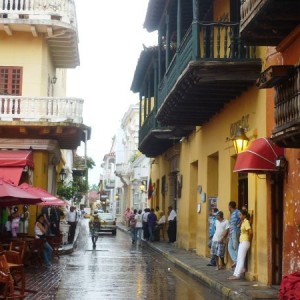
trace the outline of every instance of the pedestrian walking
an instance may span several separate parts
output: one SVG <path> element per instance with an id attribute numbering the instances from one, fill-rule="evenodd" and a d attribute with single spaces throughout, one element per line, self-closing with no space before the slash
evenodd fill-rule
<path id="1" fill-rule="evenodd" d="M 124 213 L 125 221 L 127 227 L 130 227 L 129 220 L 129 219 L 133 212 L 132 211 L 130 208 L 127 208 Z"/>
<path id="2" fill-rule="evenodd" d="M 154 212 L 154 210 L 155 209 L 151 208 L 150 213 L 148 215 L 148 225 L 149 237 L 149 241 L 152 242 L 154 241 L 154 233 L 157 220 L 157 218 Z"/>
<path id="3" fill-rule="evenodd" d="M 144 210 L 143 217 L 143 236 L 145 240 L 149 240 L 149 236 L 148 221 L 148 216 L 150 212 L 150 209 L 149 208 L 145 208 Z"/>
<path id="4" fill-rule="evenodd" d="M 70 226 L 69 230 L 68 241 L 69 243 L 73 243 L 75 235 L 76 227 L 78 219 L 77 212 L 74 206 L 72 206 L 71 205 L 70 210 L 67 215 L 67 221 Z"/>
<path id="5" fill-rule="evenodd" d="M 100 219 L 97 212 L 93 212 L 95 213 L 90 217 L 89 226 L 91 236 L 93 247 L 94 248 L 96 248 L 96 243 L 98 239 L 99 234 L 101 225 Z"/>
<path id="6" fill-rule="evenodd" d="M 57 236 L 61 235 L 60 234 L 60 221 L 62 216 L 63 218 L 64 214 L 61 209 L 57 206 L 51 206 L 49 220 L 50 218 L 50 225 L 51 233 Z"/>
<path id="7" fill-rule="evenodd" d="M 230 218 L 229 222 L 230 226 L 229 230 L 229 234 L 228 251 L 230 256 L 233 263 L 231 268 L 235 268 L 237 260 L 238 249 L 239 245 L 240 225 L 240 220 L 239 216 L 240 212 L 236 207 L 236 202 L 230 200 L 229 204 Z"/>
<path id="8" fill-rule="evenodd" d="M 137 212 L 137 211 L 135 208 L 133 212 L 130 216 L 129 219 L 130 232 L 131 234 L 132 244 L 134 244 L 136 239 L 136 221 L 135 216 Z"/>
<path id="9" fill-rule="evenodd" d="M 142 211 L 141 208 L 135 216 L 136 223 L 135 228 L 135 235 L 137 244 L 140 245 L 141 243 L 141 239 L 143 226 L 142 219 L 143 221 L 142 215 Z"/>
<path id="10" fill-rule="evenodd" d="M 177 229 L 177 223 L 176 218 L 177 220 L 177 215 L 175 211 L 172 206 L 169 206 L 168 209 L 168 227 L 167 234 L 168 232 L 169 243 L 173 243 L 176 241 Z"/>

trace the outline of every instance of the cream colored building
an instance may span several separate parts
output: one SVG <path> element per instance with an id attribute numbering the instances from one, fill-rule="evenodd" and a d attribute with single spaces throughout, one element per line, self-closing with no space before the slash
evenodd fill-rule
<path id="1" fill-rule="evenodd" d="M 72 151 L 80 145 L 81 141 L 86 142 L 90 137 L 90 128 L 84 125 L 82 117 L 83 99 L 66 97 L 66 79 L 67 69 L 79 66 L 78 36 L 75 3 L 71 0 L 51 1 L 33 0 L 0 0 L 0 129 L 1 133 L 0 144 L 0 149 L 29 150 L 33 151 L 34 169 L 23 178 L 29 183 L 43 188 L 52 193 L 56 193 L 58 174 L 64 163 L 61 157 L 61 149 L 69 150 L 68 156 L 72 156 Z M 71 158 L 65 160 L 72 162 Z"/>

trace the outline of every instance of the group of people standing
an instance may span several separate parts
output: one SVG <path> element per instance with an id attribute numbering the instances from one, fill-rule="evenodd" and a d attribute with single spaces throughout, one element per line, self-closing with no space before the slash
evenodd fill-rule
<path id="1" fill-rule="evenodd" d="M 11 234 L 12 237 L 17 237 L 18 233 L 22 233 L 27 234 L 28 232 L 28 222 L 29 218 L 28 205 L 23 205 L 22 212 L 20 212 L 18 206 L 8 207 L 6 207 L 2 208 L 1 215 L 1 232 L 6 232 L 7 234 Z"/>
<path id="2" fill-rule="evenodd" d="M 209 246 L 211 249 L 211 259 L 208 266 L 216 266 L 218 271 L 225 268 L 224 258 L 226 246 L 228 240 L 228 251 L 232 261 L 232 269 L 234 269 L 234 274 L 227 279 L 232 280 L 236 280 L 241 278 L 245 272 L 245 262 L 247 253 L 250 246 L 252 235 L 252 231 L 250 219 L 250 216 L 246 207 L 244 207 L 240 210 L 237 209 L 236 202 L 232 201 L 228 205 L 230 213 L 230 219 L 228 220 L 224 219 L 224 214 L 216 208 L 212 208 L 210 219 L 210 239 Z"/>
<path id="3" fill-rule="evenodd" d="M 164 230 L 166 224 L 168 224 L 168 228 L 167 233 L 168 233 L 169 243 L 172 243 L 176 241 L 176 219 L 177 215 L 174 209 L 170 205 L 168 208 L 168 214 L 167 219 L 164 212 L 160 210 L 159 206 L 156 206 L 155 211 L 154 208 L 145 208 L 144 211 L 135 209 L 132 211 L 128 208 L 126 209 L 125 214 L 126 221 L 128 226 L 131 233 L 132 244 L 136 243 L 140 244 L 141 242 L 142 234 L 145 240 L 150 242 L 159 241 L 161 231 Z"/>

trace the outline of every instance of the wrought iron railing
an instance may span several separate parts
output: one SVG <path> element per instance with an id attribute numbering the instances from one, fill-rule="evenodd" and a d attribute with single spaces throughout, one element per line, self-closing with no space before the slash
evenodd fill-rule
<path id="1" fill-rule="evenodd" d="M 275 104 L 275 131 L 278 131 L 279 128 L 288 126 L 289 124 L 292 125 L 296 123 L 298 124 L 300 119 L 300 67 L 298 67 L 294 73 L 294 74 L 290 76 L 287 80 L 276 86 L 276 92 L 274 100 Z"/>

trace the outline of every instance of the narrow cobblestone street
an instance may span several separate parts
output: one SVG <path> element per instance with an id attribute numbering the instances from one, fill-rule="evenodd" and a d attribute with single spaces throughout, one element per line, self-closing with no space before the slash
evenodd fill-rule
<path id="1" fill-rule="evenodd" d="M 117 236 L 107 235 L 100 236 L 97 243 L 97 248 L 93 251 L 91 241 L 88 236 L 87 224 L 87 220 L 84 220 L 81 225 L 81 230 L 77 245 L 77 249 L 70 255 L 65 255 L 60 258 L 60 264 L 65 266 L 61 281 L 57 292 L 56 299 L 110 299 L 115 300 L 122 299 L 147 299 L 151 300 L 162 299 L 184 299 L 188 300 L 201 299 L 220 299 L 218 295 L 213 295 L 209 289 L 201 285 L 189 276 L 175 268 L 173 264 L 145 245 L 141 247 L 131 244 L 130 236 L 121 231 L 117 231 Z"/>

